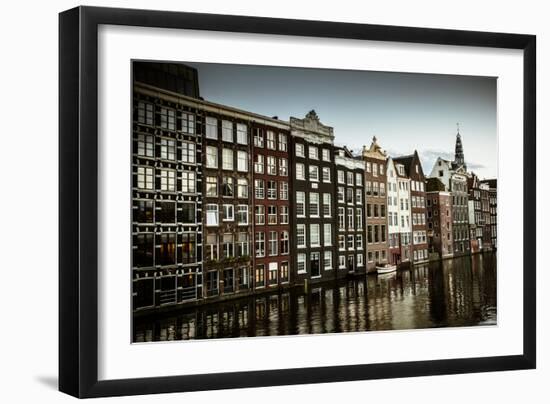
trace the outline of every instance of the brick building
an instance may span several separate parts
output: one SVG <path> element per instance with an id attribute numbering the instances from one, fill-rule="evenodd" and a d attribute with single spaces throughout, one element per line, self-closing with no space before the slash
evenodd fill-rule
<path id="1" fill-rule="evenodd" d="M 411 217 L 412 221 L 411 231 L 412 235 L 412 260 L 414 264 L 425 262 L 429 260 L 428 251 L 426 217 L 427 213 L 426 206 L 426 199 L 425 186 L 426 180 L 417 151 L 415 150 L 412 155 L 394 158 L 395 162 L 403 165 L 406 176 L 410 178 Z"/>
<path id="2" fill-rule="evenodd" d="M 446 191 L 443 183 L 438 178 L 428 178 L 426 187 L 427 229 L 428 243 L 430 255 L 437 254 L 436 259 L 443 259 L 452 257 L 454 249 L 453 247 L 452 212 L 452 198 L 450 193 Z"/>
<path id="3" fill-rule="evenodd" d="M 289 283 L 290 252 L 291 238 L 290 224 L 289 185 L 290 174 L 289 149 L 289 130 L 282 124 L 277 126 L 255 123 L 252 128 L 253 138 L 253 202 L 254 224 L 254 284 L 256 289 L 268 287 L 281 286 Z"/>
<path id="4" fill-rule="evenodd" d="M 382 265 L 388 263 L 388 239 L 387 220 L 386 213 L 387 209 L 386 188 L 386 166 L 387 155 L 378 144 L 376 137 L 374 137 L 369 148 L 363 147 L 362 157 L 365 163 L 365 195 L 367 230 L 367 270 L 370 272 L 375 270 L 376 265 Z"/>

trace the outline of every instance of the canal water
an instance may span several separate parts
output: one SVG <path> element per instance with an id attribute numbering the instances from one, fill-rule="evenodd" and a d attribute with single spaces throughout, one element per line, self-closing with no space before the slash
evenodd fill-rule
<path id="1" fill-rule="evenodd" d="M 496 293 L 496 253 L 485 253 L 426 264 L 384 275 L 370 275 L 312 287 L 306 293 L 303 288 L 294 288 L 280 293 L 266 294 L 188 309 L 178 310 L 162 317 L 134 319 L 134 342 L 287 335 L 348 332 L 484 325 L 495 325 L 497 316 Z"/>

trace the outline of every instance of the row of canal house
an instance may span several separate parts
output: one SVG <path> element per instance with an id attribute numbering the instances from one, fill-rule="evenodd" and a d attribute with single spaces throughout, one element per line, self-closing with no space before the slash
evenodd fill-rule
<path id="1" fill-rule="evenodd" d="M 378 264 L 414 264 L 455 255 L 496 245 L 496 182 L 474 180 L 467 174 L 465 165 L 439 159 L 429 179 L 425 178 L 418 154 L 392 158 L 383 151 L 376 138 L 356 156 L 347 148 L 334 145 L 334 129 L 322 123 L 315 112 L 285 121 L 202 100 L 199 96 L 196 71 L 188 67 L 154 64 L 141 71 L 135 68 L 132 167 L 132 224 L 133 256 L 132 263 L 134 311 L 229 298 L 288 286 L 315 283 L 373 271 Z M 473 215 L 468 213 L 469 205 L 475 209 Z M 159 79 L 164 88 L 154 85 Z"/>

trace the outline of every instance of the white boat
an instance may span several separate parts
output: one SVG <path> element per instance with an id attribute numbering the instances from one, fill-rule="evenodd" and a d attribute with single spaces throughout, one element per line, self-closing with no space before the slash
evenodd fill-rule
<path id="1" fill-rule="evenodd" d="M 377 265 L 376 268 L 378 274 L 382 274 L 389 273 L 396 271 L 397 267 L 398 266 L 394 265 L 385 264 L 383 265 Z"/>

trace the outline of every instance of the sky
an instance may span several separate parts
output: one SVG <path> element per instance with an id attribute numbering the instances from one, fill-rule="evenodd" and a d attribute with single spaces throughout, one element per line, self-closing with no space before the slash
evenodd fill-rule
<path id="1" fill-rule="evenodd" d="M 322 123 L 334 127 L 335 145 L 345 145 L 356 153 L 365 145 L 369 146 L 373 136 L 377 137 L 379 145 L 393 157 L 410 154 L 416 149 L 420 156 L 425 174 L 429 175 L 437 157 L 453 160 L 458 122 L 468 170 L 473 171 L 481 178 L 496 178 L 497 171 L 496 78 L 485 77 L 319 69 L 201 63 L 185 63 L 197 68 L 201 96 L 206 100 L 285 120 L 291 116 L 301 118 L 312 109 L 316 111 Z"/>

